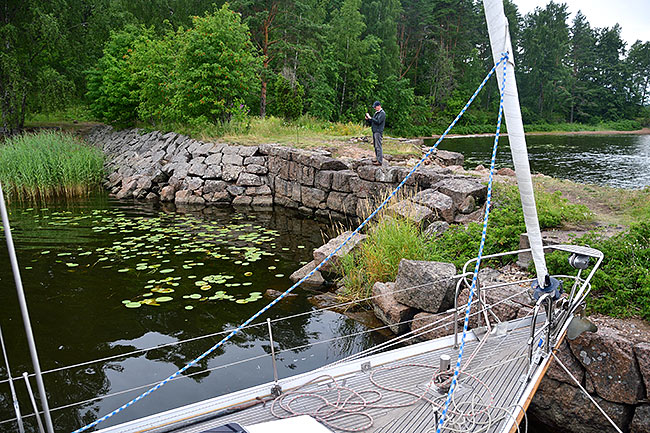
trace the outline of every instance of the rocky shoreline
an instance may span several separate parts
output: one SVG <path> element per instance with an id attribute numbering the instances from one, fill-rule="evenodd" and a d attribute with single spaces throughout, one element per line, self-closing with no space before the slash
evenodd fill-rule
<path id="1" fill-rule="evenodd" d="M 336 220 L 364 216 L 404 179 L 411 169 L 399 166 L 373 166 L 369 160 L 335 159 L 328 152 L 302 150 L 271 144 L 255 146 L 236 146 L 223 143 L 205 143 L 174 133 L 151 132 L 144 134 L 134 129 L 118 131 L 101 125 L 85 136 L 89 142 L 103 149 L 107 156 L 108 179 L 105 186 L 118 198 L 157 200 L 178 205 L 201 207 L 227 205 L 269 208 L 275 205 L 296 209 L 306 215 Z M 564 342 L 558 355 L 594 398 L 626 433 L 650 432 L 650 327 L 642 321 L 594 318 L 600 329 L 595 333 L 584 333 L 574 340 Z M 439 152 L 436 163 L 419 168 L 404 186 L 406 197 L 391 206 L 390 211 L 411 219 L 425 228 L 433 236 L 451 224 L 480 219 L 487 189 L 476 177 L 456 174 L 447 166 L 462 165 L 462 155 Z M 402 260 L 396 282 L 374 284 L 373 313 L 397 335 L 450 318 L 449 308 L 453 306 L 452 285 L 446 284 L 457 271 L 452 264 Z M 611 426 L 561 369 L 555 364 L 550 368 L 529 408 L 529 412 L 556 431 L 583 433 L 611 431 Z M 523 316 L 530 312 L 531 304 L 527 296 L 515 297 L 499 304 L 497 313 L 504 321 Z M 309 272 L 348 235 L 344 234 L 314 251 L 314 260 L 291 276 L 295 282 Z M 507 273 L 485 268 L 480 277 L 484 282 L 508 280 Z M 429 339 L 451 334 L 454 327 L 448 325 L 431 329 L 418 338 Z M 329 267 L 306 282 L 315 288 L 322 287 L 333 268 Z M 399 290 L 429 280 L 442 280 L 440 284 L 431 284 L 416 292 Z M 335 293 L 327 292 L 314 297 L 316 302 L 326 303 L 335 299 Z M 498 303 L 497 294 L 487 293 L 488 303 Z M 360 234 L 350 247 L 364 240 Z M 525 264 L 526 257 L 520 257 L 521 264 Z"/>

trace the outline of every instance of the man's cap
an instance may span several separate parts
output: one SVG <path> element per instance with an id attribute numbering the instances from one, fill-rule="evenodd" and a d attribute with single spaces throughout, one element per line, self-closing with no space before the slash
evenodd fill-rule
<path id="1" fill-rule="evenodd" d="M 373 106 L 373 108 L 378 106 L 382 106 L 381 105 L 380 101 L 375 101 L 372 106 Z"/>

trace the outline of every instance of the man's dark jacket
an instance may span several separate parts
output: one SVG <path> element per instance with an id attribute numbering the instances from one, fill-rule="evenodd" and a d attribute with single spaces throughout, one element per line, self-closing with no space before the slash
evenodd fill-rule
<path id="1" fill-rule="evenodd" d="M 385 124 L 386 115 L 383 109 L 374 114 L 372 118 L 370 119 L 371 121 L 372 132 L 375 133 L 380 132 L 378 133 L 383 133 L 384 128 Z"/>

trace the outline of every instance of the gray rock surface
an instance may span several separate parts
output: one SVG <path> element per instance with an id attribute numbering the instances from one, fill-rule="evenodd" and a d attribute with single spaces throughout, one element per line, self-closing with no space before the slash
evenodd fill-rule
<path id="1" fill-rule="evenodd" d="M 436 314 L 426 312 L 422 312 L 415 315 L 411 324 L 411 330 L 417 334 L 416 341 L 422 341 L 431 340 L 449 335 L 453 335 L 454 330 L 453 321 L 453 315 L 445 312 Z"/>
<path id="2" fill-rule="evenodd" d="M 341 258 L 352 250 L 357 245 L 365 239 L 367 235 L 357 233 L 352 237 L 346 245 L 339 249 L 321 269 L 324 272 L 331 272 L 335 271 L 337 265 Z M 344 243 L 346 239 L 352 235 L 352 231 L 348 231 L 330 240 L 325 244 L 313 251 L 313 255 L 315 262 L 319 264 L 328 256 L 334 252 L 338 247 Z"/>
<path id="3" fill-rule="evenodd" d="M 537 418 L 553 428 L 553 431 L 579 433 L 613 432 L 612 427 L 602 414 L 579 389 L 568 384 L 550 379 L 544 379 L 533 398 L 529 411 Z M 623 431 L 629 431 L 629 426 L 633 413 L 633 406 L 622 404 L 613 403 L 596 396 L 596 401 Z"/>
<path id="4" fill-rule="evenodd" d="M 395 286 L 395 297 L 398 302 L 428 312 L 435 313 L 446 310 L 453 306 L 453 297 L 455 292 L 456 274 L 456 268 L 452 263 L 406 260 L 402 259 L 399 265 Z"/>
<path id="5" fill-rule="evenodd" d="M 634 343 L 628 340 L 615 329 L 600 325 L 597 333 L 585 332 L 568 344 L 574 356 L 579 360 L 586 372 L 587 391 L 594 391 L 601 397 L 611 402 L 633 404 L 645 396 L 644 390 L 643 379 L 637 365 L 634 353 Z"/>
<path id="6" fill-rule="evenodd" d="M 313 260 L 291 274 L 290 279 L 294 284 L 299 281 L 315 269 L 318 264 L 319 263 Z M 317 289 L 321 287 L 326 283 L 320 271 L 315 271 L 312 275 L 303 282 L 300 287 L 312 289 Z"/>
<path id="7" fill-rule="evenodd" d="M 427 225 L 437 219 L 437 212 L 429 207 L 421 205 L 407 199 L 398 202 L 388 207 L 388 210 L 394 214 L 403 218 L 411 221 L 420 226 Z"/>
<path id="8" fill-rule="evenodd" d="M 420 205 L 425 206 L 435 211 L 437 216 L 449 223 L 453 222 L 454 220 L 455 213 L 453 200 L 447 195 L 433 189 L 427 189 L 418 193 L 413 197 L 412 201 Z"/>
<path id="9" fill-rule="evenodd" d="M 437 189 L 440 192 L 452 198 L 453 202 L 457 206 L 461 205 L 468 195 L 472 195 L 475 199 L 481 203 L 484 200 L 487 193 L 487 187 L 477 180 L 465 178 L 445 178 L 434 185 L 433 188 Z"/>
<path id="10" fill-rule="evenodd" d="M 389 329 L 395 334 L 400 334 L 405 332 L 410 328 L 410 324 L 406 322 L 412 319 L 417 310 L 399 303 L 395 298 L 394 291 L 395 283 L 391 282 L 384 283 L 382 282 L 376 282 L 372 289 L 372 301 L 374 313 L 384 324 L 389 325 Z"/>

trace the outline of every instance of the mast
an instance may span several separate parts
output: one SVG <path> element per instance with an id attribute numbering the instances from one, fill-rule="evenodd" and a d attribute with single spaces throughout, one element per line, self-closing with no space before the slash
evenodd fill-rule
<path id="1" fill-rule="evenodd" d="M 493 58 L 496 65 L 505 53 L 509 54 L 506 66 L 506 81 L 503 106 L 509 141 L 517 179 L 528 237 L 536 270 L 538 287 L 544 288 L 550 285 L 546 264 L 543 251 L 543 246 L 537 213 L 527 150 L 514 71 L 514 55 L 511 44 L 508 23 L 504 12 L 502 0 L 483 0 Z"/>

